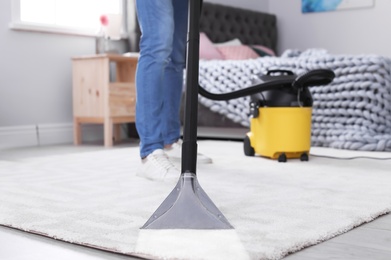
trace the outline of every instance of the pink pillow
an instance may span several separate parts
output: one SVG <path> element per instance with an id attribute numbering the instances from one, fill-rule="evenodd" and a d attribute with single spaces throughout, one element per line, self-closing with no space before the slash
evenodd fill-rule
<path id="1" fill-rule="evenodd" d="M 211 60 L 215 59 L 219 59 L 221 60 L 225 58 L 223 56 L 210 40 L 205 33 L 201 32 L 200 35 L 200 46 L 199 53 L 200 59 Z"/>
<path id="2" fill-rule="evenodd" d="M 218 46 L 217 48 L 222 54 L 225 60 L 237 60 L 254 59 L 259 57 L 259 55 L 247 45 L 239 45 L 235 46 Z"/>

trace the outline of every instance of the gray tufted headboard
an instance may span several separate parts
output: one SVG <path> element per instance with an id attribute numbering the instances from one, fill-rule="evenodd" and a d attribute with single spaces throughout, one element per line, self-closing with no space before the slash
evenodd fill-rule
<path id="1" fill-rule="evenodd" d="M 206 33 L 211 40 L 216 43 L 228 41 L 236 38 L 240 39 L 243 44 L 256 44 L 263 45 L 270 48 L 276 52 L 277 42 L 277 20 L 275 15 L 243 9 L 223 5 L 204 2 L 203 5 L 200 26 L 200 30 Z M 135 30 L 132 34 L 133 37 L 132 42 L 134 41 L 132 51 L 139 51 L 138 44 L 141 33 L 138 25 L 136 25 Z"/>
<path id="2" fill-rule="evenodd" d="M 275 15 L 238 8 L 204 2 L 202 10 L 200 25 L 200 31 L 205 32 L 212 41 L 216 43 L 228 41 L 236 38 L 240 39 L 243 44 L 257 44 L 266 46 L 276 51 L 277 43 L 277 20 Z"/>

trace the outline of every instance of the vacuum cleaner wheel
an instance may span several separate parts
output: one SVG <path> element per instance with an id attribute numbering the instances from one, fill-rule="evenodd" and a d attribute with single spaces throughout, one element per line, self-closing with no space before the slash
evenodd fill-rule
<path id="1" fill-rule="evenodd" d="M 309 157 L 307 153 L 303 153 L 302 155 L 301 153 L 300 160 L 303 161 L 308 161 L 309 159 Z"/>
<path id="2" fill-rule="evenodd" d="M 244 152 L 246 156 L 254 156 L 255 154 L 254 148 L 251 145 L 251 143 L 249 137 L 246 135 L 244 139 Z"/>
<path id="3" fill-rule="evenodd" d="M 278 158 L 278 162 L 286 162 L 287 161 L 287 157 L 285 153 L 281 153 L 283 154 L 280 154 Z"/>

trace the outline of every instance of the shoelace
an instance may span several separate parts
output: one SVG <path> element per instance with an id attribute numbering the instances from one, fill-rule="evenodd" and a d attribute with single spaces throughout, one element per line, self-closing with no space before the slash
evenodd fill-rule
<path id="1" fill-rule="evenodd" d="M 151 160 L 155 165 L 159 166 L 168 171 L 170 169 L 175 167 L 169 160 L 167 156 L 165 154 L 161 154 L 157 155 L 156 154 L 152 154 L 151 159 L 153 160 Z"/>

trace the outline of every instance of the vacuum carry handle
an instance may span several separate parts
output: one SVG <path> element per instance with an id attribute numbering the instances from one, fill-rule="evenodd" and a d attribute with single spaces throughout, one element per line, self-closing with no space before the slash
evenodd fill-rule
<path id="1" fill-rule="evenodd" d="M 332 82 L 335 77 L 335 73 L 331 70 L 327 69 L 315 69 L 317 70 L 312 70 L 304 73 L 300 75 L 293 81 L 292 86 L 295 90 L 302 89 L 309 86 L 315 86 L 326 85 Z"/>
<path id="2" fill-rule="evenodd" d="M 203 96 L 209 99 L 216 100 L 228 100 L 242 97 L 274 89 L 284 87 L 284 85 L 292 83 L 292 78 L 288 77 L 290 78 L 284 78 L 258 84 L 252 85 L 247 88 L 241 89 L 231 92 L 227 93 L 217 94 L 209 92 L 199 85 L 198 92 Z"/>
<path id="3" fill-rule="evenodd" d="M 279 69 L 272 69 L 274 70 L 269 70 L 267 71 L 267 75 L 272 75 L 274 73 L 281 73 L 289 75 L 294 75 L 294 73 L 293 72 L 289 70 Z"/>

